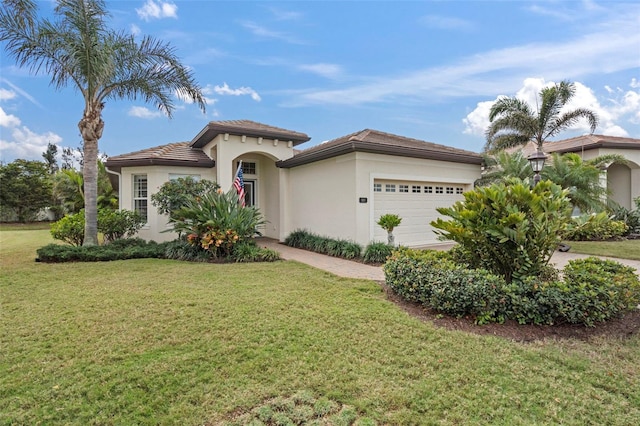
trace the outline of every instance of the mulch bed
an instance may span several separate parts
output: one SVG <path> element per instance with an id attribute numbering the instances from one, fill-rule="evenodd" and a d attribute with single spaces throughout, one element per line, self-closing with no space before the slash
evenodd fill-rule
<path id="1" fill-rule="evenodd" d="M 597 336 L 605 336 L 613 338 L 627 338 L 640 333 L 640 308 L 627 314 L 622 318 L 612 319 L 595 327 L 587 327 L 582 325 L 560 324 L 551 326 L 521 325 L 514 321 L 507 321 L 503 324 L 494 324 L 478 325 L 470 318 L 455 318 L 439 314 L 417 303 L 408 302 L 397 295 L 384 283 L 380 283 L 386 294 L 387 298 L 399 306 L 410 315 L 425 321 L 432 322 L 435 326 L 451 330 L 457 330 L 482 335 L 492 335 L 520 342 L 529 342 L 546 339 L 571 339 L 588 340 Z"/>

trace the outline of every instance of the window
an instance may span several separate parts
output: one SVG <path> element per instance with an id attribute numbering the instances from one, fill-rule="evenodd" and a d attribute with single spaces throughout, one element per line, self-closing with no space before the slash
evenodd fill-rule
<path id="1" fill-rule="evenodd" d="M 443 194 L 444 192 L 444 188 L 439 186 L 436 186 L 435 189 L 435 193 L 438 194 Z"/>
<path id="2" fill-rule="evenodd" d="M 429 193 L 427 194 L 433 193 L 433 187 L 431 186 L 424 186 L 424 193 Z"/>
<path id="3" fill-rule="evenodd" d="M 456 194 L 463 194 L 464 190 L 462 187 L 456 187 Z"/>
<path id="4" fill-rule="evenodd" d="M 147 212 L 147 205 L 148 201 L 147 198 L 148 194 L 147 183 L 147 175 L 133 175 L 133 210 L 140 214 L 146 222 L 148 217 Z"/>
<path id="5" fill-rule="evenodd" d="M 412 193 L 420 193 L 421 191 L 421 186 L 417 185 L 413 185 L 412 188 Z"/>
<path id="6" fill-rule="evenodd" d="M 244 162 L 243 160 L 242 164 L 243 174 L 255 175 L 257 174 L 256 163 L 257 162 Z M 238 167 L 240 163 L 238 162 L 237 161 L 236 167 Z"/>
<path id="7" fill-rule="evenodd" d="M 449 194 L 453 194 L 454 192 L 454 188 L 452 187 L 446 187 L 446 193 Z"/>
<path id="8" fill-rule="evenodd" d="M 409 191 L 409 186 L 407 185 L 401 185 L 403 184 L 399 185 L 399 192 L 402 193 L 408 193 Z"/>
<path id="9" fill-rule="evenodd" d="M 385 192 L 396 192 L 396 185 L 394 184 L 385 184 Z"/>
<path id="10" fill-rule="evenodd" d="M 376 192 L 382 192 L 382 184 L 380 183 L 374 183 L 373 187 L 373 191 Z"/>

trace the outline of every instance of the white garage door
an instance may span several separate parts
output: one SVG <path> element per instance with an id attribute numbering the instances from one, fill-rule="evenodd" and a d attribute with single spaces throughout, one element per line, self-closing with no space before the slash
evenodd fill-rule
<path id="1" fill-rule="evenodd" d="M 396 214 L 400 216 L 402 221 L 399 227 L 395 228 L 393 232 L 396 244 L 415 246 L 437 243 L 437 237 L 429 223 L 441 216 L 435 209 L 439 207 L 449 207 L 457 201 L 464 200 L 462 193 L 472 188 L 470 185 L 435 182 L 420 182 L 389 180 L 374 180 L 374 241 L 387 241 L 387 233 L 376 223 L 382 214 Z"/>

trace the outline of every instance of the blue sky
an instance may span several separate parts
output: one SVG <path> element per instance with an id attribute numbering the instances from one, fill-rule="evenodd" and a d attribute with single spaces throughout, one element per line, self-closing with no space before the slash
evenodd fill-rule
<path id="1" fill-rule="evenodd" d="M 369 128 L 479 152 L 483 149 L 488 110 L 498 96 L 517 96 L 532 102 L 542 86 L 565 79 L 576 82 L 578 92 L 571 107 L 589 107 L 600 115 L 600 125 L 596 133 L 640 138 L 640 3 L 633 1 L 381 1 L 187 1 L 139 0 L 105 2 L 112 15 L 112 28 L 155 37 L 172 44 L 185 65 L 191 67 L 208 100 L 206 115 L 193 105 L 178 101 L 173 119 L 166 118 L 152 105 L 139 101 L 109 100 L 104 111 L 105 131 L 99 143 L 101 152 L 116 155 L 167 143 L 191 140 L 209 121 L 247 119 L 306 133 L 312 138 L 304 147 Z M 55 91 L 46 75 L 34 76 L 17 67 L 2 47 L 0 55 L 0 160 L 7 162 L 17 158 L 40 159 L 49 141 L 61 147 L 79 147 L 81 139 L 76 128 L 84 106 L 81 96 L 71 88 Z M 586 133 L 585 122 L 560 138 Z M 53 1 L 40 1 L 41 12 L 52 13 Z"/>

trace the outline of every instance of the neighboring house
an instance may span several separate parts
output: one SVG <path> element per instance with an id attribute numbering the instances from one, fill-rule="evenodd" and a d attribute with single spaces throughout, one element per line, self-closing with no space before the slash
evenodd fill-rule
<path id="1" fill-rule="evenodd" d="M 599 135 L 586 135 L 558 141 L 548 142 L 543 143 L 543 151 L 548 154 L 556 152 L 561 154 L 571 152 L 581 155 L 584 161 L 603 155 L 614 154 L 620 155 L 626 158 L 628 164 L 611 164 L 604 172 L 602 179 L 609 192 L 609 199 L 623 207 L 632 210 L 635 206 L 633 200 L 640 196 L 640 139 Z M 530 143 L 521 150 L 526 157 L 536 150 L 535 143 Z"/>
<path id="2" fill-rule="evenodd" d="M 310 139 L 306 134 L 245 120 L 209 122 L 190 142 L 175 143 L 108 158 L 106 165 L 108 170 L 117 177 L 121 208 L 137 210 L 147 218 L 147 225 L 138 233 L 141 238 L 163 241 L 175 238 L 175 234 L 165 232 L 168 217 L 158 214 L 149 198 L 165 182 L 171 179 L 188 176 L 216 181 L 225 190 L 231 189 L 238 162 L 242 160 L 247 204 L 257 206 L 267 221 L 262 234 L 282 241 L 295 229 L 304 229 L 324 236 L 352 240 L 364 245 L 372 241 L 386 241 L 386 232 L 375 223 L 382 214 L 394 213 L 402 217 L 402 224 L 393 231 L 397 244 L 416 246 L 437 243 L 437 238 L 429 223 L 439 216 L 436 209 L 463 199 L 462 193 L 473 188 L 473 182 L 480 177 L 482 157 L 477 153 L 367 129 L 298 152 L 294 148 Z"/>

